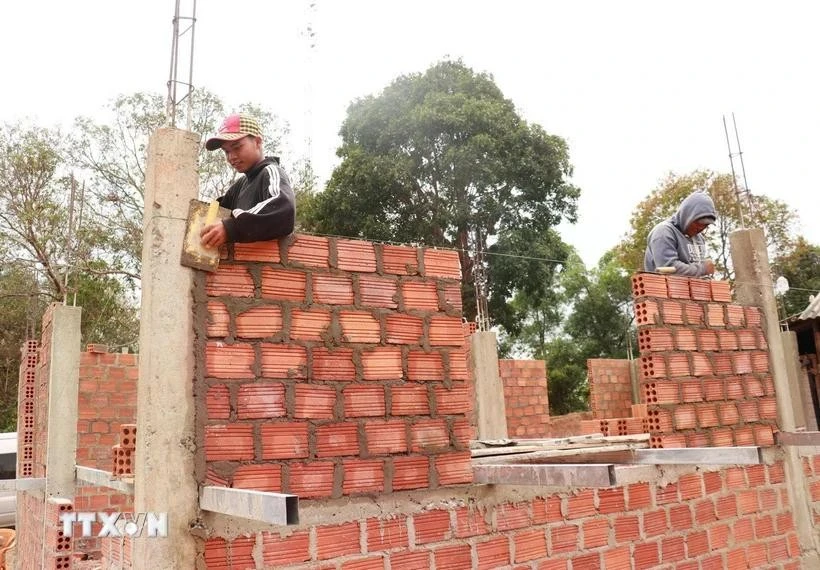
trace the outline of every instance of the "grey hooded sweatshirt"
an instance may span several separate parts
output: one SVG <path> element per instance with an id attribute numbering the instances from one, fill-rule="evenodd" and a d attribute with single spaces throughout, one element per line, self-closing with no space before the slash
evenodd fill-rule
<path id="1" fill-rule="evenodd" d="M 644 265 L 645 271 L 656 271 L 658 267 L 674 266 L 678 275 L 699 277 L 707 274 L 704 261 L 708 258 L 705 239 L 699 234 L 689 238 L 684 232 L 690 223 L 704 217 L 717 218 L 715 206 L 708 194 L 701 192 L 694 192 L 684 199 L 676 213 L 669 219 L 657 224 L 648 235 Z"/>

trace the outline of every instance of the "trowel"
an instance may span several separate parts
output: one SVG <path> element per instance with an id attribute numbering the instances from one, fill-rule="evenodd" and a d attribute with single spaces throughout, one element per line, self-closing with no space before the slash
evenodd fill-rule
<path id="1" fill-rule="evenodd" d="M 200 235 L 201 230 L 208 225 L 212 224 L 218 219 L 224 219 L 229 217 L 231 213 L 228 209 L 220 207 L 219 203 L 215 200 L 209 203 L 192 198 L 189 207 L 189 211 L 186 224 L 186 231 L 180 259 L 181 265 L 210 272 L 216 271 L 219 265 L 220 255 L 220 248 L 208 248 L 202 245 Z"/>

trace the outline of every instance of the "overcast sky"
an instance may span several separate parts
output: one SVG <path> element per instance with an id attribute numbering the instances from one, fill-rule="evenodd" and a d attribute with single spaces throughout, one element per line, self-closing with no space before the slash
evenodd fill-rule
<path id="1" fill-rule="evenodd" d="M 578 225 L 561 229 L 565 240 L 577 247 L 590 266 L 625 233 L 631 211 L 669 171 L 683 174 L 702 167 L 728 173 L 730 165 L 721 116 L 735 114 L 750 190 L 783 200 L 799 211 L 804 235 L 820 244 L 820 194 L 813 170 L 820 151 L 820 36 L 817 32 L 818 3 L 810 1 L 577 1 L 341 0 L 310 0 L 198 0 L 193 83 L 219 94 L 229 105 L 251 100 L 273 110 L 293 127 L 289 147 L 303 153 L 308 132 L 312 141 L 312 160 L 323 181 L 337 162 L 338 131 L 350 101 L 379 91 L 398 75 L 422 71 L 444 57 L 459 58 L 475 70 L 490 72 L 505 95 L 515 103 L 523 117 L 568 140 L 576 185 L 582 189 Z M 3 87 L 0 91 L 0 122 L 27 117 L 43 125 L 69 125 L 77 115 L 95 115 L 115 95 L 145 90 L 165 93 L 169 70 L 174 0 L 29 0 L 0 2 L 0 41 Z M 309 51 L 305 31 L 309 18 L 315 33 L 315 47 Z M 191 0 L 182 0 L 182 13 L 190 13 Z"/>

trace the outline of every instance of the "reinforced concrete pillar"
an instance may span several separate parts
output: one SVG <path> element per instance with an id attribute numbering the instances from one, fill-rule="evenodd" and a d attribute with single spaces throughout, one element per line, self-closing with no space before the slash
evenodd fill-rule
<path id="1" fill-rule="evenodd" d="M 165 128 L 155 131 L 149 142 L 145 182 L 142 266 L 142 292 L 139 339 L 140 343 L 134 509 L 138 512 L 168 513 L 168 538 L 139 538 L 134 541 L 132 556 L 135 568 L 193 569 L 196 563 L 196 539 L 190 532 L 190 524 L 198 518 L 198 487 L 195 475 L 195 440 L 193 383 L 194 369 L 192 307 L 192 270 L 179 264 L 190 200 L 198 195 L 197 156 L 200 135 L 178 129 Z"/>
<path id="2" fill-rule="evenodd" d="M 729 236 L 733 266 L 735 271 L 735 295 L 740 304 L 757 306 L 761 309 L 769 351 L 769 360 L 775 387 L 779 427 L 784 431 L 794 431 L 796 426 L 794 411 L 794 402 L 787 369 L 786 354 L 782 340 L 764 233 L 761 228 L 736 230 Z M 797 446 L 785 446 L 783 450 L 785 472 L 789 497 L 795 521 L 798 537 L 807 567 L 820 567 L 818 555 L 818 545 L 815 541 L 813 518 L 806 497 L 810 496 Z"/>
<path id="3" fill-rule="evenodd" d="M 504 393 L 503 386 L 499 373 L 496 333 L 489 331 L 478 331 L 470 336 L 470 350 L 472 371 L 475 384 L 475 395 L 477 430 L 478 440 L 499 439 L 508 438 Z"/>
<path id="4" fill-rule="evenodd" d="M 793 413 L 796 427 L 808 429 L 807 419 L 807 410 L 810 410 L 813 416 L 813 406 L 811 400 L 806 401 L 805 397 L 805 390 L 802 390 L 800 384 L 801 377 L 800 372 L 799 354 L 796 333 L 792 331 L 781 331 L 780 333 L 784 354 L 790 389 L 793 399 Z"/>

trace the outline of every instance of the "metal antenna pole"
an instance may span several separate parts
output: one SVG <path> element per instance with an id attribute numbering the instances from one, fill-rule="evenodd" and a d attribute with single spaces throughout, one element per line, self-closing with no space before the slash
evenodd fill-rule
<path id="1" fill-rule="evenodd" d="M 734 114 L 732 113 L 733 124 L 736 137 L 736 141 L 743 179 L 743 186 L 747 204 L 750 214 L 754 214 L 754 206 L 751 199 L 751 192 L 748 185 L 745 168 L 743 157 L 743 152 L 741 148 L 737 125 Z"/>
<path id="2" fill-rule="evenodd" d="M 733 186 L 738 208 L 741 224 L 741 228 L 745 228 L 746 225 L 744 216 L 742 203 L 740 197 L 740 192 L 737 185 L 736 174 L 734 166 L 734 155 L 733 155 L 726 122 L 725 114 L 722 118 L 729 153 L 728 153 L 732 175 Z"/>
<path id="3" fill-rule="evenodd" d="M 63 288 L 63 305 L 67 305 L 68 286 L 70 269 L 73 257 L 72 252 L 72 237 L 74 222 L 74 207 L 76 191 L 76 180 L 72 171 L 70 177 L 70 181 L 71 189 L 70 189 L 68 225 L 65 246 L 65 270 Z"/>
<path id="4" fill-rule="evenodd" d="M 176 127 L 176 122 L 178 108 L 187 98 L 186 129 L 191 131 L 192 114 L 193 72 L 195 27 L 196 19 L 196 0 L 192 0 L 190 16 L 180 16 L 180 9 L 181 0 L 176 0 L 174 17 L 172 22 L 173 28 L 171 59 L 168 84 L 168 93 L 166 105 L 167 120 L 171 127 Z M 189 57 L 187 81 L 179 81 L 180 39 L 190 31 Z M 178 96 L 178 84 L 188 88 L 183 96 Z M 180 20 L 189 20 L 189 26 L 180 31 Z"/>

